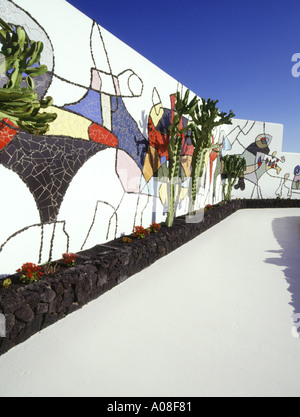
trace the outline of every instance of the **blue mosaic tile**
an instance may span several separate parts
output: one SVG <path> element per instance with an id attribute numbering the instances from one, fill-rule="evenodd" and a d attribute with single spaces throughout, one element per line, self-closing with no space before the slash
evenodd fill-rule
<path id="1" fill-rule="evenodd" d="M 100 97 L 100 93 L 90 90 L 86 97 L 78 103 L 73 105 L 67 106 L 65 108 L 75 113 L 85 117 L 90 120 L 101 125 L 103 122 L 102 117 Z"/>
<path id="2" fill-rule="evenodd" d="M 119 148 L 127 152 L 136 162 L 142 171 L 149 144 L 140 131 L 137 124 L 128 112 L 125 106 L 121 97 L 111 97 L 112 105 L 112 130 L 114 134 L 115 134 L 119 141 Z"/>

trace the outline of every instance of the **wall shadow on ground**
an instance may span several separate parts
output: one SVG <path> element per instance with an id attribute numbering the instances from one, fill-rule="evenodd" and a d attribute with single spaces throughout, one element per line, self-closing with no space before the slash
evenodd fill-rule
<path id="1" fill-rule="evenodd" d="M 294 310 L 294 322 L 297 327 L 299 336 L 300 338 L 300 216 L 296 216 L 294 217 L 274 218 L 272 225 L 273 232 L 276 239 L 282 249 L 277 251 L 268 251 L 268 253 L 273 253 L 280 254 L 281 258 L 269 258 L 264 261 L 268 263 L 279 266 L 283 269 L 289 287 L 288 289 L 291 294 L 292 299 L 290 303 Z"/>

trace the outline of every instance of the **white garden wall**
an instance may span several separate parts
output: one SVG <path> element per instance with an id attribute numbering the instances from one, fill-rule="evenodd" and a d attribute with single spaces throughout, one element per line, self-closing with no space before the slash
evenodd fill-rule
<path id="1" fill-rule="evenodd" d="M 48 73 L 38 78 L 36 88 L 40 97 L 53 96 L 54 104 L 50 111 L 59 115 L 47 134 L 37 138 L 13 127 L 8 119 L 0 123 L 0 275 L 12 273 L 25 262 L 41 263 L 60 258 L 63 252 L 76 252 L 110 240 L 124 233 L 130 234 L 135 224 L 147 226 L 154 221 L 160 222 L 165 219 L 166 199 L 166 186 L 157 177 L 165 176 L 168 168 L 166 147 L 168 127 L 171 121 L 175 93 L 179 90 L 185 92 L 186 88 L 84 15 L 64 0 L 41 1 L 37 0 L 0 0 L 0 17 L 8 23 L 23 26 L 30 38 L 45 43 L 41 63 L 48 66 Z M 237 197 L 269 198 L 277 196 L 299 198 L 300 155 L 282 153 L 283 126 L 279 125 L 234 119 L 233 125 L 219 128 L 214 134 L 215 143 L 223 143 L 223 153 L 235 153 L 245 156 L 248 164 L 244 182 L 233 194 Z M 206 168 L 197 202 L 199 208 L 222 200 L 220 168 L 220 159 L 213 153 L 206 159 Z M 183 186 L 177 215 L 187 214 L 190 167 L 193 148 L 187 139 L 182 149 L 182 177 L 186 176 Z M 0 87 L 5 84 L 6 74 L 1 74 Z"/>

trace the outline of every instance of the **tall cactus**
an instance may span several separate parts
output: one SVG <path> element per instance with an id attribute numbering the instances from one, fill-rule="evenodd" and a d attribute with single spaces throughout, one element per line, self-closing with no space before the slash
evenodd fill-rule
<path id="1" fill-rule="evenodd" d="M 37 94 L 34 90 L 34 78 L 43 75 L 47 72 L 47 66 L 39 64 L 44 47 L 42 42 L 31 41 L 22 27 L 13 28 L 0 18 L 0 44 L 2 44 L 1 52 L 5 59 L 5 68 L 8 80 L 5 86 L 0 89 L 0 120 L 4 118 L 8 118 L 16 124 L 19 128 L 23 129 L 29 133 L 37 135 L 46 133 L 49 129 L 49 124 L 55 120 L 57 115 L 53 113 L 40 113 L 40 109 L 45 109 L 53 104 L 53 100 L 50 96 L 43 100 L 39 100 Z M 21 88 L 21 84 L 25 77 L 27 88 Z"/>
<path id="2" fill-rule="evenodd" d="M 198 191 L 197 186 L 201 177 L 203 176 L 205 161 L 206 154 L 211 152 L 213 149 L 217 150 L 219 145 L 212 144 L 212 135 L 213 131 L 217 126 L 227 124 L 233 124 L 231 119 L 235 116 L 231 110 L 227 115 L 225 112 L 220 112 L 217 106 L 218 100 L 211 100 L 210 98 L 206 101 L 204 98 L 199 108 L 198 105 L 192 117 L 193 121 L 192 132 L 193 132 L 192 137 L 194 147 L 195 147 L 192 160 L 192 176 L 190 198 L 190 206 L 189 211 L 190 213 L 194 212 L 195 203 Z"/>
<path id="3" fill-rule="evenodd" d="M 222 159 L 223 167 L 223 174 L 227 175 L 227 185 L 225 181 L 223 187 L 223 194 L 225 202 L 231 200 L 231 196 L 233 187 L 236 183 L 237 179 L 243 175 L 246 168 L 246 161 L 243 157 L 236 155 L 227 155 Z M 226 191 L 226 184 L 228 189 Z"/>
<path id="4" fill-rule="evenodd" d="M 183 98 L 179 92 L 176 94 L 175 111 L 174 117 L 169 129 L 170 138 L 168 146 L 169 162 L 169 205 L 167 219 L 166 223 L 168 227 L 172 227 L 174 222 L 176 208 L 177 204 L 176 181 L 178 180 L 180 168 L 180 161 L 183 136 L 192 128 L 192 124 L 188 124 L 188 126 L 184 128 L 180 128 L 181 121 L 184 116 L 191 118 L 193 115 L 198 104 L 198 99 L 196 95 L 189 103 L 190 90 L 187 90 Z"/>
<path id="5" fill-rule="evenodd" d="M 171 227 L 174 221 L 176 206 L 176 184 L 175 182 L 179 175 L 181 150 L 183 136 L 188 130 L 192 130 L 192 139 L 194 150 L 192 161 L 192 173 L 190 195 L 190 204 L 189 211 L 192 215 L 194 211 L 195 203 L 198 191 L 197 187 L 200 179 L 203 175 L 206 155 L 219 147 L 217 144 L 212 144 L 212 133 L 215 127 L 225 124 L 232 124 L 232 118 L 235 116 L 231 110 L 228 114 L 224 112 L 220 112 L 217 106 L 218 101 L 201 99 L 203 100 L 199 107 L 199 100 L 196 95 L 193 100 L 189 103 L 189 96 L 190 92 L 188 89 L 183 99 L 179 93 L 176 94 L 175 115 L 173 121 L 169 129 L 170 135 L 170 139 L 168 147 L 169 157 L 169 210 L 167 220 L 167 225 Z M 180 130 L 180 124 L 183 116 L 187 116 L 190 122 L 186 128 Z"/>

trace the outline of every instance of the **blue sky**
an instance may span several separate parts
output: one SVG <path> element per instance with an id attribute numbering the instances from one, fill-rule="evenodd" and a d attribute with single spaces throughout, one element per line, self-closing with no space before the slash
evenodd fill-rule
<path id="1" fill-rule="evenodd" d="M 228 111 L 232 109 L 238 118 L 284 124 L 284 139 L 283 150 L 287 152 L 300 152 L 300 78 L 292 77 L 292 67 L 297 63 L 292 61 L 293 54 L 300 53 L 300 0 L 226 0 L 191 0 L 186 2 L 178 0 L 153 0 L 145 2 L 138 0 L 67 0 L 72 4 L 120 39 L 201 97 L 218 99 L 221 111 Z"/>

